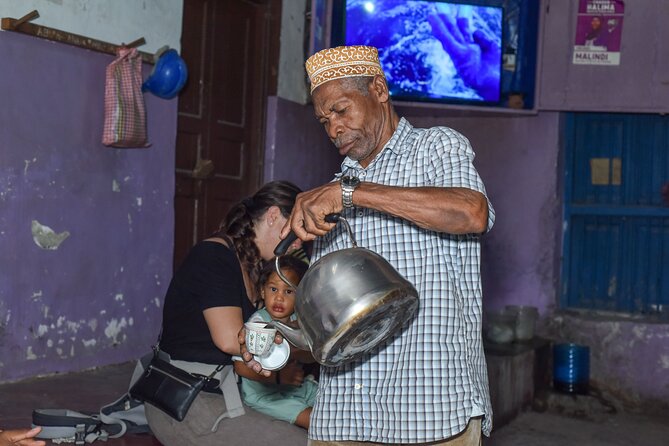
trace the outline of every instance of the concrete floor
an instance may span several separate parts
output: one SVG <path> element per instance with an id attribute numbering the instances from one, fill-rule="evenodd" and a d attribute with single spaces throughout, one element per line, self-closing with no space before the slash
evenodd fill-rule
<path id="1" fill-rule="evenodd" d="M 669 420 L 665 418 L 659 418 L 634 414 L 619 413 L 610 415 L 603 419 L 590 420 L 574 418 L 548 412 L 541 413 L 533 412 L 524 412 L 507 425 L 493 432 L 490 438 L 484 441 L 484 446 L 621 446 L 664 446 L 669 445 Z"/>
<path id="2" fill-rule="evenodd" d="M 521 413 L 509 423 L 492 432 L 491 438 L 484 442 L 484 446 L 647 446 L 669 445 L 669 412 L 660 407 L 648 408 L 642 414 L 640 406 L 635 408 L 636 412 L 632 413 L 611 396 L 591 385 L 588 394 L 568 394 L 556 391 L 551 388 L 545 389 L 534 396 L 532 407 L 535 411 L 529 410 Z"/>
<path id="3" fill-rule="evenodd" d="M 32 378 L 12 383 L 0 384 L 0 426 L 4 429 L 30 427 L 33 409 L 42 408 L 67 409 L 87 414 L 97 413 L 101 407 L 115 401 L 126 391 L 135 366 L 134 361 L 76 373 L 58 374 L 45 377 Z M 159 442 L 150 434 L 128 434 L 120 438 L 93 443 L 112 446 L 161 446 Z"/>
<path id="4" fill-rule="evenodd" d="M 602 405 L 592 398 L 575 398 L 571 396 L 560 396 L 553 394 L 543 407 L 544 412 L 524 412 L 507 424 L 494 430 L 490 438 L 484 439 L 483 446 L 669 446 L 669 416 L 647 416 L 616 411 L 612 414 L 609 406 Z M 135 363 L 124 363 L 82 372 L 30 379 L 14 383 L 0 384 L 0 425 L 4 428 L 26 427 L 30 425 L 33 408 L 65 408 L 82 412 L 94 412 L 101 406 L 115 400 L 126 390 Z M 145 446 L 160 446 L 152 435 L 140 435 L 128 435 L 99 444 Z M 253 446 L 272 446 L 257 444 Z"/>

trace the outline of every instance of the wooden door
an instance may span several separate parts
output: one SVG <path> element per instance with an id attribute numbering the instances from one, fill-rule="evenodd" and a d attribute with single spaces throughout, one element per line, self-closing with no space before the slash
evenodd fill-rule
<path id="1" fill-rule="evenodd" d="M 669 201 L 669 150 L 669 116 L 636 114 L 573 113 L 568 115 L 565 190 L 565 235 L 563 265 L 563 306 L 644 314 L 669 314 Z"/>
<path id="2" fill-rule="evenodd" d="M 182 56 L 188 65 L 189 79 L 179 98 L 176 158 L 174 266 L 178 266 L 194 243 L 215 231 L 232 204 L 255 190 L 262 182 L 264 147 L 264 117 L 267 94 L 275 94 L 280 20 L 280 0 L 185 0 L 183 13 Z"/>

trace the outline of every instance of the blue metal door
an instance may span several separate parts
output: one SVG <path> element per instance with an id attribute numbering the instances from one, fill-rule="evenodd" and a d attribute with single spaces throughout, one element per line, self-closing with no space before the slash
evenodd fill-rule
<path id="1" fill-rule="evenodd" d="M 565 187 L 562 307 L 596 309 L 632 313 L 669 313 L 669 189 L 669 117 L 661 115 L 574 113 L 568 115 L 566 128 Z"/>

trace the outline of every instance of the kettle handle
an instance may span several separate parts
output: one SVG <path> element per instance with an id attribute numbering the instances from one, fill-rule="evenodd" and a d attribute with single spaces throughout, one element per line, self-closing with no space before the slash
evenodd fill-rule
<path id="1" fill-rule="evenodd" d="M 291 230 L 289 234 L 277 245 L 274 251 L 274 255 L 277 257 L 281 256 L 285 254 L 288 248 L 297 238 L 296 234 Z"/>
<path id="2" fill-rule="evenodd" d="M 290 246 L 297 238 L 296 234 L 291 230 L 289 234 L 277 245 L 274 251 L 274 255 L 278 257 L 284 255 Z M 329 223 L 337 223 L 342 216 L 338 213 L 332 213 L 325 216 L 325 221 Z"/>

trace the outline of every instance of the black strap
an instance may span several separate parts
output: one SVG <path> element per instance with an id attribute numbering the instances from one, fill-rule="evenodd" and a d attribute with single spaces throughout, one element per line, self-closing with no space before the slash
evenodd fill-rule
<path id="1" fill-rule="evenodd" d="M 216 374 L 222 370 L 224 366 L 223 365 L 219 365 L 206 379 L 207 383 L 208 382 L 213 379 Z"/>
<path id="2" fill-rule="evenodd" d="M 154 356 L 158 356 L 160 349 L 159 345 L 162 337 L 163 328 L 161 324 L 161 327 L 156 343 L 152 348 L 154 352 Z M 205 381 L 208 382 L 212 380 L 217 373 L 221 371 L 224 367 L 224 365 L 218 365 L 214 371 L 207 377 Z"/>

